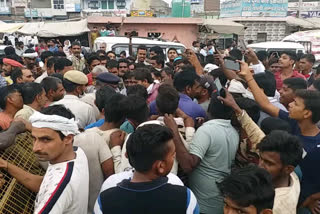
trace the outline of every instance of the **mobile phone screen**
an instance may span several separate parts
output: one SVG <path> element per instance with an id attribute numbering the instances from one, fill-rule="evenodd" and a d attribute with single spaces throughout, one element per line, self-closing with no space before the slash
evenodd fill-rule
<path id="1" fill-rule="evenodd" d="M 234 61 L 229 59 L 224 59 L 224 64 L 226 69 L 237 71 L 241 70 L 240 69 L 240 65 L 239 62 Z"/>

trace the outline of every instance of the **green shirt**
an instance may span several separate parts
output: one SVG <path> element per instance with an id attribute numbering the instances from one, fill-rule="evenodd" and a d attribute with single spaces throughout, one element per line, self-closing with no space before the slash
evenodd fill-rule
<path id="1" fill-rule="evenodd" d="M 196 155 L 201 159 L 200 163 L 191 174 L 189 178 L 190 187 L 198 200 L 201 213 L 213 213 L 218 214 L 223 213 L 223 198 L 220 193 L 216 184 L 216 182 L 221 182 L 231 171 L 231 165 L 235 158 L 235 155 L 238 148 L 239 140 L 238 132 L 232 127 L 230 120 L 214 119 L 203 124 L 197 131 L 190 146 L 190 153 Z"/>

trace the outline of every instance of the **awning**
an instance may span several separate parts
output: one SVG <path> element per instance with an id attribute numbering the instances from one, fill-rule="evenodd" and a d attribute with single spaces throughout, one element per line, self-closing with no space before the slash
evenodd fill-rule
<path id="1" fill-rule="evenodd" d="M 15 32 L 19 29 L 25 24 L 23 23 L 7 23 L 0 21 L 0 33 L 11 33 Z"/>
<path id="2" fill-rule="evenodd" d="M 228 20 L 216 19 L 204 19 L 204 23 L 201 25 L 205 26 L 210 29 L 217 33 L 224 34 L 243 34 L 244 32 L 244 25 Z"/>

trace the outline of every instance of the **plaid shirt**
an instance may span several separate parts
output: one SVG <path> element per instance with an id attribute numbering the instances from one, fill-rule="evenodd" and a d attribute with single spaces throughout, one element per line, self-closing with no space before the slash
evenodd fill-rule
<path id="1" fill-rule="evenodd" d="M 74 69 L 82 72 L 84 70 L 85 66 L 85 60 L 82 56 L 80 59 L 75 56 L 71 55 L 68 59 L 72 61 L 72 65 Z"/>
<path id="2" fill-rule="evenodd" d="M 7 86 L 7 82 L 6 82 L 5 78 L 0 75 L 0 88 L 6 86 Z"/>

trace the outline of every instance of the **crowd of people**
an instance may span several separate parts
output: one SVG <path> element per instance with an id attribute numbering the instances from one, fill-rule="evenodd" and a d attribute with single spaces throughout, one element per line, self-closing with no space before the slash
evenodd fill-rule
<path id="1" fill-rule="evenodd" d="M 59 51 L 51 39 L 48 48 L 41 51 L 30 48 L 21 53 L 19 49 L 9 46 L 5 49 L 5 55 L 0 61 L 0 149 L 4 150 L 13 144 L 15 134 L 21 133 L 21 126 L 33 137 L 33 152 L 46 172 L 44 176 L 36 175 L 13 164 L 11 160 L 0 159 L 0 181 L 3 173 L 7 173 L 31 191 L 37 193 L 33 213 L 189 213 L 217 214 L 228 213 L 269 214 L 320 213 L 320 174 L 316 167 L 320 160 L 320 67 L 313 70 L 315 58 L 311 53 L 298 56 L 292 52 L 283 52 L 271 55 L 262 51 L 255 53 L 252 49 L 240 50 L 235 44 L 220 52 L 212 42 L 201 47 L 198 41 L 193 42 L 193 47 L 180 55 L 174 47 L 164 51 L 159 45 L 149 49 L 143 45 L 138 46 L 135 56 L 129 56 L 124 52 L 118 55 L 112 51 L 107 52 L 102 45 L 98 51 L 90 53 L 84 50 L 79 42 L 65 42 L 69 54 Z M 241 66 L 239 70 L 226 69 L 225 59 L 233 60 Z"/>

